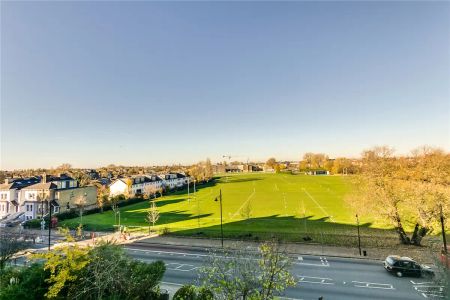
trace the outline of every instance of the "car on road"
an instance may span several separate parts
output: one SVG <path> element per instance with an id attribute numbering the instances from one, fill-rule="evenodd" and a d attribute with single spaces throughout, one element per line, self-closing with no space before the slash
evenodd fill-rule
<path id="1" fill-rule="evenodd" d="M 422 265 L 416 262 L 412 259 L 408 257 L 402 257 L 394 255 L 390 255 L 385 259 L 384 264 L 384 268 L 389 272 L 399 277 L 407 276 L 422 277 L 434 277 L 434 271 L 429 267 L 425 265 Z"/>

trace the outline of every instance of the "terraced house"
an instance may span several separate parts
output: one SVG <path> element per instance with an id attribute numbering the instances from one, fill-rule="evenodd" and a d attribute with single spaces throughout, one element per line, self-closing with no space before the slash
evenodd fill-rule
<path id="1" fill-rule="evenodd" d="M 6 189 L 10 188 L 5 194 L 9 193 L 8 202 L 8 210 L 1 216 L 8 218 L 27 220 L 43 217 L 49 213 L 50 207 L 53 213 L 63 212 L 70 209 L 83 207 L 90 208 L 95 207 L 97 198 L 97 188 L 94 186 L 79 187 L 78 181 L 71 177 L 65 174 L 61 174 L 58 176 L 45 175 L 25 182 L 19 179 L 12 179 L 13 183 L 12 185 L 3 184 L 1 194 L 4 194 Z"/>
<path id="2" fill-rule="evenodd" d="M 20 200 L 19 198 L 21 189 L 34 184 L 39 183 L 41 179 L 38 177 L 29 177 L 27 178 L 7 178 L 3 184 L 0 184 L 0 219 L 3 219 L 12 214 L 18 213 Z"/>
<path id="3" fill-rule="evenodd" d="M 145 194 L 152 190 L 154 191 L 162 188 L 164 189 L 168 188 L 169 189 L 180 188 L 187 184 L 187 178 L 184 174 L 178 173 L 168 173 L 170 174 L 158 175 L 138 175 L 124 178 L 120 178 L 114 181 L 110 186 L 110 196 L 124 195 L 133 197 L 133 196 Z"/>

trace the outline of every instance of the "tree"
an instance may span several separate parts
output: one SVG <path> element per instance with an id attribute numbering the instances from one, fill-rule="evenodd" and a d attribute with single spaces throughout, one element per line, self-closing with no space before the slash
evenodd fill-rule
<path id="1" fill-rule="evenodd" d="M 377 147 L 370 150 L 363 152 L 363 156 L 364 168 L 362 173 L 357 180 L 357 184 L 354 189 L 358 193 L 359 197 L 352 197 L 348 199 L 356 200 L 358 205 L 367 213 L 375 213 L 391 223 L 396 229 L 401 242 L 405 244 L 410 244 L 410 239 L 407 235 L 403 225 L 403 221 L 401 216 L 403 212 L 403 205 L 406 199 L 405 188 L 405 183 L 394 176 L 395 170 L 398 166 L 393 155 L 393 149 L 386 147 Z"/>
<path id="2" fill-rule="evenodd" d="M 125 194 L 126 197 L 129 198 L 133 196 L 132 190 L 133 180 L 134 179 L 128 178 L 127 177 L 126 182 L 127 188 Z"/>
<path id="3" fill-rule="evenodd" d="M 251 218 L 252 214 L 252 209 L 250 201 L 250 199 L 242 209 L 240 212 L 241 217 L 247 220 L 249 220 Z"/>
<path id="4" fill-rule="evenodd" d="M 276 164 L 277 164 L 276 159 L 272 157 L 273 158 L 269 158 L 266 162 L 266 166 L 268 166 L 270 168 L 275 168 Z"/>
<path id="5" fill-rule="evenodd" d="M 50 275 L 49 271 L 44 269 L 42 263 L 34 263 L 26 268 L 11 268 L 0 277 L 0 300 L 4 300 L 17 299 L 26 300 L 45 299 L 45 293 L 47 292 L 49 285 L 47 281 Z"/>
<path id="6" fill-rule="evenodd" d="M 158 191 L 158 189 L 153 185 L 148 185 L 144 187 L 143 195 L 144 193 L 144 198 L 150 199 L 155 197 L 155 196 Z"/>
<path id="7" fill-rule="evenodd" d="M 212 292 L 207 289 L 201 287 L 199 288 L 193 285 L 183 285 L 181 288 L 176 291 L 173 297 L 173 300 L 213 300 L 214 296 Z"/>
<path id="8" fill-rule="evenodd" d="M 404 244 L 420 245 L 423 237 L 432 232 L 439 229 L 439 210 L 442 205 L 444 213 L 448 213 L 450 209 L 449 199 L 450 195 L 450 156 L 437 149 L 424 148 L 413 152 L 413 156 L 403 157 L 395 157 L 391 148 L 384 146 L 371 149 L 363 152 L 361 173 L 354 178 L 359 197 L 350 197 L 352 206 L 359 206 L 359 210 L 372 214 L 375 213 L 391 223 L 396 229 L 399 235 L 400 241 Z M 408 236 L 404 227 L 405 222 L 413 224 L 414 228 L 412 236 Z"/>
<path id="9" fill-rule="evenodd" d="M 211 161 L 208 157 L 205 162 L 205 176 L 206 180 L 208 180 L 212 179 L 213 175 L 213 171 Z"/>
<path id="10" fill-rule="evenodd" d="M 47 280 L 49 287 L 45 295 L 48 299 L 58 298 L 63 290 L 68 286 L 76 282 L 79 278 L 81 270 L 89 263 L 88 248 L 83 248 L 75 243 L 66 245 L 60 246 L 53 250 L 42 254 L 35 254 L 32 258 L 39 259 L 45 259 L 44 270 L 50 271 L 50 276 Z M 67 242 L 72 242 L 75 240 L 68 234 L 68 230 L 63 230 L 63 234 L 65 234 Z"/>
<path id="11" fill-rule="evenodd" d="M 154 227 L 156 222 L 159 220 L 159 215 L 160 217 L 159 211 L 154 200 L 152 201 L 150 201 L 150 207 L 147 213 L 146 221 L 149 223 L 149 235 L 151 232 L 152 227 Z"/>
<path id="12" fill-rule="evenodd" d="M 259 265 L 256 263 L 258 259 L 258 254 L 256 251 L 242 247 L 237 247 L 237 250 L 222 249 L 222 250 L 211 251 L 204 266 L 199 269 L 199 279 L 203 287 L 211 291 L 214 295 L 216 299 L 247 299 L 257 294 L 258 282 L 258 277 L 260 274 Z"/>
<path id="13" fill-rule="evenodd" d="M 67 163 L 64 163 L 56 167 L 56 170 L 64 172 L 67 172 L 73 168 L 71 164 Z"/>
<path id="14" fill-rule="evenodd" d="M 273 296 L 282 292 L 289 286 L 295 286 L 296 282 L 295 279 L 289 271 L 291 265 L 291 261 L 287 255 L 287 254 L 280 250 L 279 244 L 272 241 L 261 244 L 259 249 L 261 254 L 261 259 L 259 260 L 259 264 L 262 275 L 260 279 L 261 289 L 259 293 L 262 299 L 273 299 Z"/>
<path id="15" fill-rule="evenodd" d="M 303 169 L 309 170 L 310 169 L 313 167 L 314 153 L 308 152 L 309 153 L 305 153 L 303 157 Z"/>
<path id="16" fill-rule="evenodd" d="M 200 269 L 200 281 L 203 287 L 211 291 L 214 295 L 216 299 L 273 299 L 274 296 L 283 292 L 287 287 L 296 285 L 295 279 L 290 273 L 290 260 L 286 254 L 280 250 L 278 245 L 273 242 L 267 242 L 260 245 L 257 250 L 249 248 L 239 247 L 233 251 L 225 249 L 212 253 L 205 266 Z"/>
<path id="17" fill-rule="evenodd" d="M 3 271 L 8 261 L 18 252 L 28 247 L 29 243 L 25 242 L 22 236 L 7 229 L 1 229 L 0 232 L 0 273 Z"/>

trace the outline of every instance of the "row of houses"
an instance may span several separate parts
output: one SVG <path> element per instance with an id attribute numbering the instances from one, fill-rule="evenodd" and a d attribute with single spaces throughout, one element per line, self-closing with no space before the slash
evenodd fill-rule
<path id="1" fill-rule="evenodd" d="M 61 174 L 57 176 L 43 174 L 42 176 L 37 176 L 25 178 L 6 178 L 4 183 L 0 185 L 0 219 L 13 219 L 28 220 L 42 217 L 48 214 L 52 208 L 52 213 L 57 213 L 66 211 L 81 205 L 87 208 L 96 206 L 97 192 L 97 188 L 93 186 L 80 187 L 77 180 L 65 174 Z"/>
<path id="2" fill-rule="evenodd" d="M 45 217 L 52 209 L 52 214 L 60 213 L 81 206 L 85 209 L 95 208 L 97 201 L 97 190 L 96 186 L 88 186 L 80 187 L 77 180 L 65 174 L 60 174 L 57 176 L 43 174 L 42 176 L 38 176 L 23 178 L 7 178 L 3 184 L 0 184 L 0 221 L 18 220 L 23 221 Z M 116 179 L 109 185 L 110 189 L 110 196 L 116 196 L 122 194 L 132 197 L 138 195 L 155 192 L 161 189 L 174 189 L 183 187 L 189 183 L 189 179 L 186 175 L 179 173 L 170 173 L 161 175 L 137 175 L 129 177 Z"/>
<path id="3" fill-rule="evenodd" d="M 137 175 L 129 177 L 116 179 L 110 186 L 110 196 L 126 195 L 133 196 L 140 195 L 148 193 L 153 193 L 161 189 L 173 189 L 180 188 L 188 184 L 189 179 L 186 175 L 179 173 L 168 173 L 170 174 L 156 175 Z"/>

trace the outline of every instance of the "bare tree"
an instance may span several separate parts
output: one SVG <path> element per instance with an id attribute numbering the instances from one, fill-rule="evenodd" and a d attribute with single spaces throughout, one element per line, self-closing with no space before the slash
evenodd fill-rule
<path id="1" fill-rule="evenodd" d="M 143 193 L 145 198 L 149 199 L 154 198 L 158 190 L 154 185 L 148 185 L 144 187 L 144 189 Z"/>
<path id="2" fill-rule="evenodd" d="M 200 268 L 200 281 L 205 289 L 211 290 L 214 293 L 215 299 L 264 299 L 262 300 L 271 299 L 284 291 L 287 287 L 296 285 L 296 281 L 290 272 L 291 262 L 287 255 L 279 248 L 278 244 L 271 242 L 267 242 L 260 245 L 258 249 L 247 248 L 237 245 L 236 250 L 230 250 L 226 249 L 211 253 L 204 267 Z"/>
<path id="3" fill-rule="evenodd" d="M 24 238 L 18 234 L 9 230 L 5 229 L 1 229 L 0 232 L 0 272 L 2 272 L 6 265 L 9 260 L 18 252 L 28 247 L 29 243 L 25 242 Z"/>
<path id="4" fill-rule="evenodd" d="M 266 162 L 265 165 L 271 168 L 275 168 L 276 164 L 277 164 L 276 159 L 272 157 L 273 158 L 269 158 Z"/>
<path id="5" fill-rule="evenodd" d="M 149 235 L 151 232 L 152 227 L 154 227 L 156 222 L 158 221 L 160 216 L 159 211 L 156 205 L 156 203 L 153 199 L 153 201 L 150 201 L 150 207 L 147 213 L 146 221 L 149 223 Z"/>
<path id="6" fill-rule="evenodd" d="M 249 220 L 251 218 L 252 214 L 252 207 L 250 201 L 250 199 L 242 209 L 240 212 L 241 217 L 247 220 Z"/>

